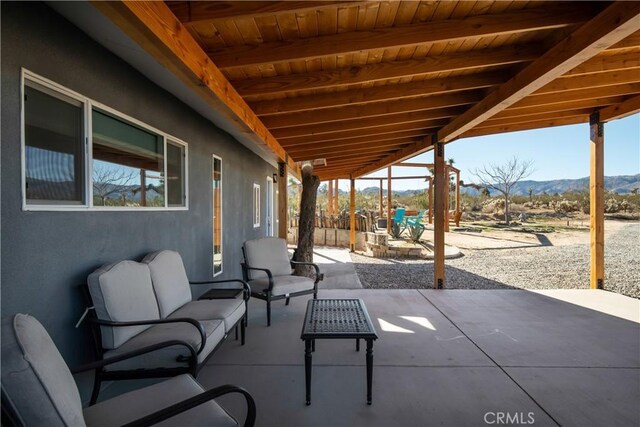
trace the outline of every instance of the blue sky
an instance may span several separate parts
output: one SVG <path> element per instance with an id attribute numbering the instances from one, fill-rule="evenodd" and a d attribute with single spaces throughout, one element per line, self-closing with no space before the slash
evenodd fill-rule
<path id="1" fill-rule="evenodd" d="M 527 131 L 506 133 L 488 136 L 460 139 L 445 146 L 445 159 L 454 158 L 455 166 L 461 169 L 461 179 L 473 183 L 471 171 L 488 163 L 503 163 L 515 155 L 521 159 L 533 161 L 535 171 L 528 179 L 541 181 L 566 178 L 571 179 L 589 176 L 589 124 L 580 124 Z M 640 174 L 640 113 L 605 124 L 605 176 Z M 395 180 L 392 188 L 399 190 L 425 188 L 426 184 L 421 180 Z M 394 176 L 423 175 L 425 170 L 415 168 L 395 167 L 393 171 Z M 427 152 L 408 161 L 429 163 L 433 161 L 433 152 Z M 374 181 L 356 181 L 356 187 L 360 189 L 366 187 L 379 185 Z M 349 183 L 346 179 L 340 182 L 340 189 L 347 191 Z M 370 176 L 386 176 L 386 169 Z"/>

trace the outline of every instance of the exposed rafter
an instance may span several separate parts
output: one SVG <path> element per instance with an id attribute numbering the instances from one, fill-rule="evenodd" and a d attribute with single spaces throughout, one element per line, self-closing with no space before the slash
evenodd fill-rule
<path id="1" fill-rule="evenodd" d="M 380 116 L 381 121 L 400 113 L 408 113 L 420 111 L 433 111 L 435 117 L 450 117 L 455 110 L 447 107 L 454 107 L 476 103 L 484 97 L 483 93 L 476 91 L 459 92 L 461 93 L 437 95 L 427 97 L 404 100 L 396 100 L 362 105 L 346 106 L 333 109 L 325 109 L 318 111 L 313 110 L 282 115 L 270 116 L 262 118 L 263 123 L 271 129 L 285 128 L 294 126 L 309 125 L 317 123 L 338 122 L 345 120 L 358 119 Z M 442 116 L 443 112 L 448 115 Z"/>
<path id="2" fill-rule="evenodd" d="M 619 104 L 610 106 L 602 109 L 599 112 L 599 119 L 604 122 L 613 120 L 623 118 L 636 113 L 640 112 L 640 95 L 636 95 L 626 100 Z"/>
<path id="3" fill-rule="evenodd" d="M 285 12 L 294 13 L 301 13 L 309 11 L 315 11 L 339 6 L 352 6 L 365 3 L 363 2 L 339 1 L 169 1 L 167 3 L 172 11 L 182 23 L 211 22 L 226 19 L 253 18 Z"/>
<path id="4" fill-rule="evenodd" d="M 432 147 L 432 140 L 431 136 L 429 136 L 403 149 L 397 151 L 374 163 L 372 163 L 364 167 L 359 168 L 353 172 L 353 176 L 357 178 L 368 174 L 415 156 L 431 149 Z"/>
<path id="5" fill-rule="evenodd" d="M 429 79 L 404 83 L 370 87 L 363 89 L 354 89 L 333 93 L 327 93 L 265 101 L 257 101 L 249 104 L 258 116 L 262 116 L 308 110 L 314 110 L 375 102 L 426 96 L 491 87 L 503 83 L 507 80 L 507 73 L 495 72 L 436 79 Z"/>
<path id="6" fill-rule="evenodd" d="M 565 38 L 550 50 L 532 63 L 506 83 L 490 94 L 484 100 L 453 120 L 438 133 L 438 140 L 445 142 L 453 140 L 480 123 L 522 99 L 556 78 L 640 29 L 640 2 L 618 2 L 612 4 L 594 18 L 575 31 L 569 38 Z"/>
<path id="7" fill-rule="evenodd" d="M 593 9 L 584 5 L 580 8 L 564 5 L 550 5 L 540 9 L 527 9 L 515 12 L 501 14 L 472 16 L 462 19 L 455 19 L 428 22 L 416 25 L 410 25 L 341 33 L 316 37 L 240 46 L 233 46 L 207 51 L 219 68 L 255 66 L 285 62 L 307 60 L 320 57 L 341 55 L 354 52 L 361 53 L 379 49 L 400 48 L 438 42 L 450 42 L 486 36 L 494 36 L 557 28 L 585 22 L 593 16 Z"/>
<path id="8" fill-rule="evenodd" d="M 286 92 L 342 86 L 421 75 L 494 66 L 506 65 L 532 61 L 538 57 L 541 51 L 539 46 L 510 46 L 486 50 L 444 55 L 401 61 L 377 63 L 340 69 L 333 71 L 319 71 L 302 74 L 294 74 L 261 78 L 240 80 L 233 83 L 240 94 L 246 97 Z"/>

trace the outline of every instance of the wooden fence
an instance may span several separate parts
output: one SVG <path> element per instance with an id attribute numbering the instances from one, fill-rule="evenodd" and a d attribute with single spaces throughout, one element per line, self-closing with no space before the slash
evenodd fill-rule
<path id="1" fill-rule="evenodd" d="M 350 228 L 350 215 L 348 211 L 343 211 L 338 214 L 330 215 L 321 210 L 322 211 L 317 212 L 315 218 L 315 228 L 331 228 L 349 230 Z M 370 211 L 362 210 L 356 212 L 356 231 L 369 232 L 374 232 L 375 217 L 374 212 Z M 299 219 L 299 215 L 295 213 L 290 219 L 290 227 L 298 227 Z"/>

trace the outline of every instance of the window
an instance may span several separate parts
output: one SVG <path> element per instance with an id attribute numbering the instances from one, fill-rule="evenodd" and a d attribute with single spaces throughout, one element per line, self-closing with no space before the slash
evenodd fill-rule
<path id="1" fill-rule="evenodd" d="M 23 138 L 24 144 L 23 163 L 23 208 L 28 210 L 83 209 L 139 208 L 154 209 L 187 208 L 187 145 L 179 140 L 27 71 L 23 69 Z"/>
<path id="2" fill-rule="evenodd" d="M 256 228 L 260 227 L 260 184 L 254 184 L 253 187 L 253 227 Z"/>
<path id="3" fill-rule="evenodd" d="M 222 160 L 218 157 L 214 155 L 213 158 L 212 172 L 213 194 L 212 200 L 213 204 L 213 269 L 214 277 L 222 272 L 222 188 Z"/>
<path id="4" fill-rule="evenodd" d="M 85 201 L 84 174 L 85 157 L 84 152 L 84 106 L 81 101 L 59 94 L 33 82 L 27 82 L 24 87 L 24 167 L 25 181 L 24 185 L 26 205 L 57 204 L 83 205 Z"/>

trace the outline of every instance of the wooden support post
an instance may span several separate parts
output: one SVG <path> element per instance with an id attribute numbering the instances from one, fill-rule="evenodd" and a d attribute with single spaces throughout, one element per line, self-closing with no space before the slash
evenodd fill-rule
<path id="1" fill-rule="evenodd" d="M 351 252 L 355 252 L 356 240 L 356 231 L 355 208 L 355 196 L 356 192 L 355 185 L 355 179 L 351 178 L 350 181 L 350 248 Z"/>
<path id="2" fill-rule="evenodd" d="M 458 228 L 459 226 L 460 218 L 461 214 L 460 195 L 460 171 L 456 169 L 456 185 L 455 204 L 456 208 L 455 209 L 455 223 Z"/>
<path id="3" fill-rule="evenodd" d="M 604 160 L 604 124 L 600 122 L 599 113 L 596 112 L 591 115 L 590 120 L 590 287 L 593 289 L 603 289 L 604 285 Z"/>
<path id="4" fill-rule="evenodd" d="M 433 178 L 429 178 L 428 189 L 428 220 L 429 224 L 433 224 Z"/>
<path id="5" fill-rule="evenodd" d="M 329 180 L 327 184 L 328 188 L 327 189 L 327 201 L 328 199 L 327 206 L 327 213 L 330 215 L 334 214 L 333 209 L 333 185 L 334 181 L 333 180 Z"/>
<path id="6" fill-rule="evenodd" d="M 450 213 L 450 170 L 448 165 L 445 165 L 445 175 L 446 179 L 445 184 L 446 189 L 445 208 L 445 214 L 444 231 L 449 233 Z"/>
<path id="7" fill-rule="evenodd" d="M 339 181 L 337 178 L 334 183 L 334 197 L 333 202 L 334 200 L 333 211 L 336 214 L 340 213 L 339 212 Z"/>
<path id="8" fill-rule="evenodd" d="M 434 159 L 435 167 L 434 176 L 435 180 L 434 184 L 435 188 L 434 219 L 434 289 L 443 289 L 445 285 L 445 260 L 444 255 L 445 243 L 445 223 L 446 217 L 445 213 L 447 193 L 447 171 L 444 159 L 444 142 L 437 142 L 437 136 L 434 134 L 433 141 L 435 147 L 434 154 Z"/>
<path id="9" fill-rule="evenodd" d="M 383 181 L 382 177 L 379 181 L 379 217 L 382 218 L 383 216 Z"/>
<path id="10" fill-rule="evenodd" d="M 279 238 L 287 239 L 288 229 L 288 195 L 287 186 L 288 180 L 287 165 L 283 162 L 278 163 L 278 183 L 277 181 L 278 189 L 278 234 Z"/>
<path id="11" fill-rule="evenodd" d="M 391 213 L 392 203 L 392 167 L 390 166 L 388 167 L 387 182 L 387 232 L 390 236 L 392 227 L 391 221 L 392 217 Z"/>

